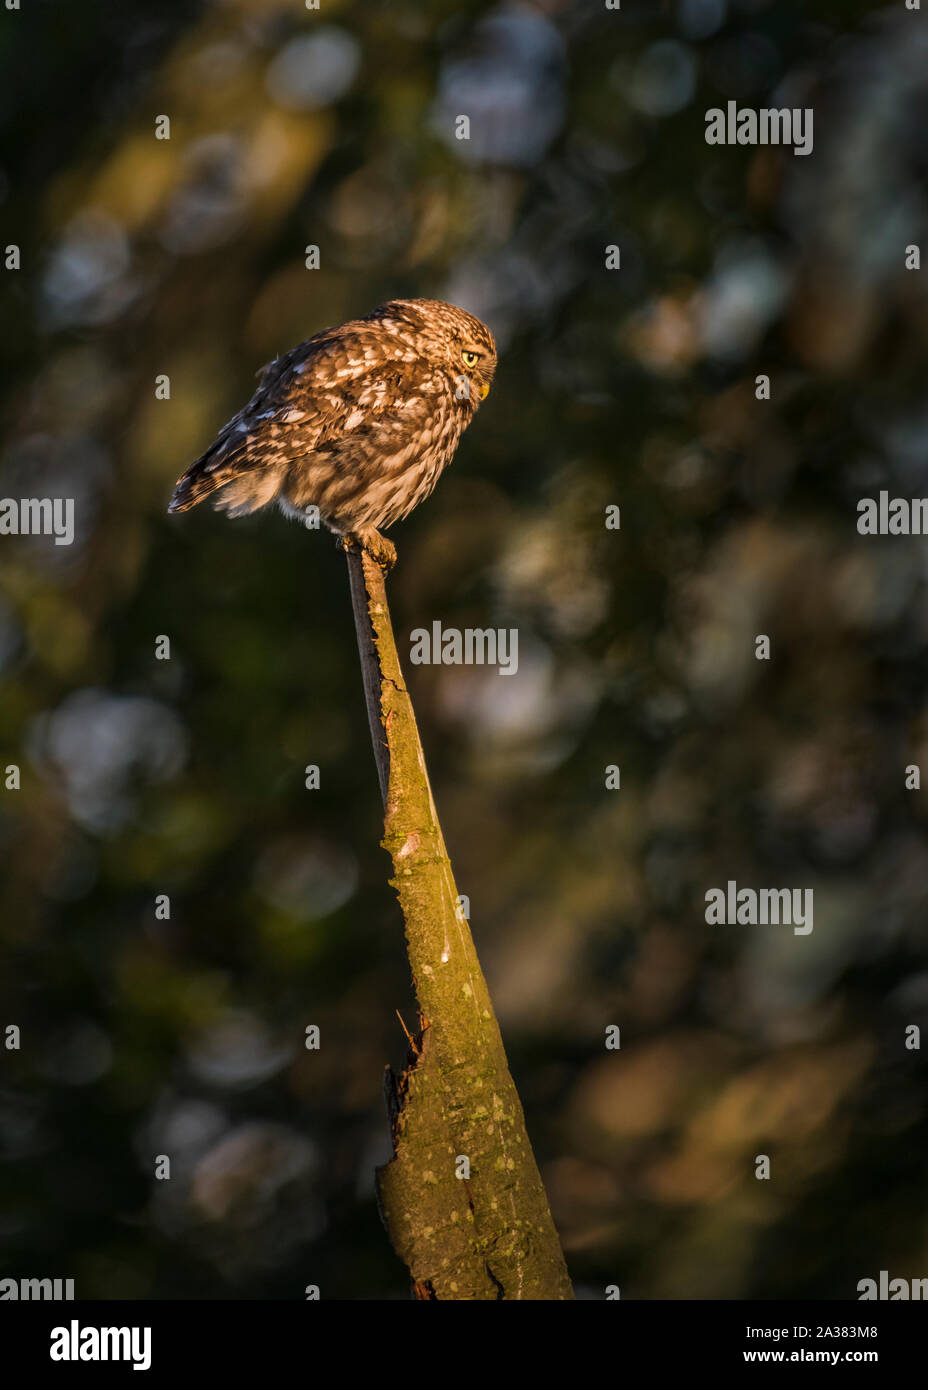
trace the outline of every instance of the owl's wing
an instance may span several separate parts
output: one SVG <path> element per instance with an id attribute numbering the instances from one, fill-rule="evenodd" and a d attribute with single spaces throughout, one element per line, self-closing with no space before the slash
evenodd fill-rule
<path id="1" fill-rule="evenodd" d="M 331 470 L 340 471 L 357 449 L 397 451 L 402 431 L 415 431 L 434 409 L 439 380 L 418 358 L 414 350 L 386 337 L 381 326 L 361 320 L 315 336 L 268 364 L 252 399 L 220 432 L 213 444 L 180 478 L 168 510 L 182 512 L 238 478 L 243 482 L 216 502 L 237 512 L 253 510 L 274 498 L 293 459 L 318 454 Z"/>
<path id="2" fill-rule="evenodd" d="M 234 500 L 234 510 L 253 510 L 271 500 L 282 482 L 285 462 L 281 448 L 283 427 L 301 421 L 301 445 L 308 449 L 333 425 L 332 416 L 338 414 L 336 394 L 339 387 L 370 368 L 373 344 L 369 325 L 358 324 L 365 334 L 352 333 L 353 325 L 320 333 L 267 364 L 260 371 L 260 382 L 250 401 L 220 431 L 213 443 L 185 472 L 176 485 L 168 508 L 169 512 L 183 512 L 247 473 L 252 473 L 247 498 Z"/>

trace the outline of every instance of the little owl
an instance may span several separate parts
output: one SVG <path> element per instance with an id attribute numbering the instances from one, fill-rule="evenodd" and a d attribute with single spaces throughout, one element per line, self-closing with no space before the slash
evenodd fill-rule
<path id="1" fill-rule="evenodd" d="M 178 480 L 168 510 L 182 512 L 215 493 L 214 505 L 238 517 L 276 500 L 287 515 L 305 518 L 311 506 L 344 544 L 360 544 L 387 569 L 395 560 L 395 547 L 378 532 L 406 515 L 432 491 L 493 380 L 497 359 L 493 336 L 481 321 L 453 305 L 426 298 L 388 302 L 366 317 L 317 334 L 267 365 L 252 400 L 222 429 L 214 443 Z"/>

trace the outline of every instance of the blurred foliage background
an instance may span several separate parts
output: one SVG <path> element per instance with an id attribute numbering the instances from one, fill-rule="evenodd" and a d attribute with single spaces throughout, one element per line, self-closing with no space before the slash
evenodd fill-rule
<path id="1" fill-rule="evenodd" d="M 372 1169 L 389 1154 L 381 1069 L 406 1055 L 395 1009 L 413 1021 L 400 918 L 391 892 L 342 556 L 331 541 L 270 513 L 234 523 L 204 510 L 168 519 L 172 483 L 251 393 L 259 366 L 312 333 L 403 294 L 447 297 L 487 319 L 501 344 L 497 385 L 432 499 L 392 533 L 401 557 L 389 585 L 401 650 L 414 626 L 519 627 L 520 671 L 506 680 L 483 668 L 410 668 L 409 674 L 446 834 L 574 1280 L 587 1298 L 618 1282 L 624 1298 L 855 1297 L 859 1278 L 927 1274 L 925 1054 L 904 1050 L 904 1027 L 928 1024 L 926 793 L 905 789 L 905 765 L 928 765 L 926 542 L 857 536 L 857 498 L 928 491 L 928 291 L 903 262 L 906 244 L 928 248 L 928 14 L 848 0 L 625 0 L 619 13 L 594 0 L 476 4 L 276 0 L 137 0 L 77 6 L 37 1 L 2 15 L 3 241 L 22 246 L 22 270 L 3 272 L 3 497 L 74 496 L 76 543 L 21 537 L 0 540 L 0 766 L 21 765 L 22 789 L 0 791 L 2 1022 L 22 1028 L 22 1049 L 1 1052 L 0 1274 L 74 1277 L 83 1298 L 300 1298 L 310 1282 L 327 1298 L 406 1298 L 408 1285 L 375 1214 Z M 704 111 L 727 102 L 815 107 L 814 152 L 706 146 Z M 704 891 L 726 883 L 815 889 L 814 934 L 704 924 Z M 772 1155 L 772 1181 L 754 1180 L 754 1154 Z M 172 1155 L 172 1181 L 154 1180 L 155 1155 Z M 771 636 L 772 661 L 754 660 L 755 634 Z M 772 401 L 755 400 L 756 374 L 771 375 Z M 604 1051 L 607 1025 L 622 1027 L 622 1051 Z M 621 531 L 604 529 L 606 506 L 621 506 Z M 171 920 L 156 920 L 155 895 L 170 894 Z M 321 766 L 321 790 L 304 789 L 308 763 Z M 318 1053 L 302 1045 L 310 1023 L 323 1033 Z"/>

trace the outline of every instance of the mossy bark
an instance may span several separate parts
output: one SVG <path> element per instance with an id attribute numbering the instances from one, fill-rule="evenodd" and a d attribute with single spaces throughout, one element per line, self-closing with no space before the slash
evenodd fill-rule
<path id="1" fill-rule="evenodd" d="M 572 1299 L 573 1293 L 485 981 L 457 892 L 430 786 L 413 707 L 402 676 L 386 597 L 383 571 L 366 552 L 348 550 L 353 603 L 372 736 L 385 807 L 384 846 L 391 855 L 419 1012 L 419 1030 L 412 1041 L 409 1064 L 398 1078 L 387 1068 L 387 1096 L 395 1157 L 376 1173 L 380 1211 L 394 1248 L 409 1268 L 416 1297 L 426 1299 Z"/>

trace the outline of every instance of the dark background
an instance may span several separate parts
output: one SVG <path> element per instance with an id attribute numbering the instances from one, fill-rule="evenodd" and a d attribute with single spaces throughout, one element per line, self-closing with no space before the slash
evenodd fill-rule
<path id="1" fill-rule="evenodd" d="M 434 496 L 392 534 L 401 558 L 388 584 L 402 652 L 415 626 L 518 627 L 518 675 L 464 667 L 407 667 L 444 826 L 577 1292 L 638 1298 L 854 1298 L 861 1277 L 927 1276 L 925 1060 L 903 1046 L 906 1026 L 928 1024 L 928 846 L 924 792 L 905 789 L 905 766 L 928 762 L 926 541 L 857 536 L 857 499 L 928 492 L 928 273 L 905 270 L 905 246 L 928 248 L 928 14 L 875 5 L 752 0 L 494 5 L 257 0 L 31 4 L 0 15 L 3 242 L 22 246 L 23 269 L 2 272 L 3 443 L 0 496 L 76 498 L 76 543 L 0 537 L 0 766 L 21 765 L 22 790 L 0 790 L 3 877 L 1 1023 L 22 1029 L 21 1050 L 0 1050 L 0 1276 L 74 1276 L 80 1298 L 301 1298 L 308 1282 L 331 1298 L 406 1298 L 408 1285 L 375 1213 L 372 1170 L 389 1152 L 380 1075 L 406 1053 L 395 1009 L 414 1019 L 399 913 L 391 892 L 344 567 L 332 541 L 269 513 L 235 523 L 205 510 L 167 518 L 172 483 L 252 392 L 256 368 L 310 334 L 402 294 L 449 298 L 487 319 L 501 346 L 497 384 Z M 814 152 L 705 145 L 705 110 L 734 98 L 745 106 L 815 106 Z M 814 932 L 704 924 L 704 891 L 732 879 L 745 886 L 814 888 Z M 171 1181 L 154 1180 L 155 1155 L 172 1156 Z M 771 1155 L 771 1181 L 754 1180 L 756 1154 Z M 771 375 L 772 401 L 755 400 L 756 374 Z M 321 1051 L 303 1049 L 307 1024 L 322 1028 Z M 171 141 L 154 140 L 157 115 L 171 115 Z M 306 764 L 321 766 L 321 790 L 304 789 Z M 609 1024 L 622 1027 L 621 1052 L 603 1048 Z M 772 660 L 754 660 L 758 633 L 770 635 Z M 155 920 L 155 895 L 170 894 L 170 921 Z M 453 138 L 460 113 L 471 116 L 470 143 Z M 608 504 L 621 506 L 621 531 L 603 527 Z M 607 245 L 621 246 L 621 271 L 604 268 Z M 171 661 L 154 660 L 158 635 L 171 637 Z M 320 246 L 321 270 L 304 268 L 306 245 Z"/>

